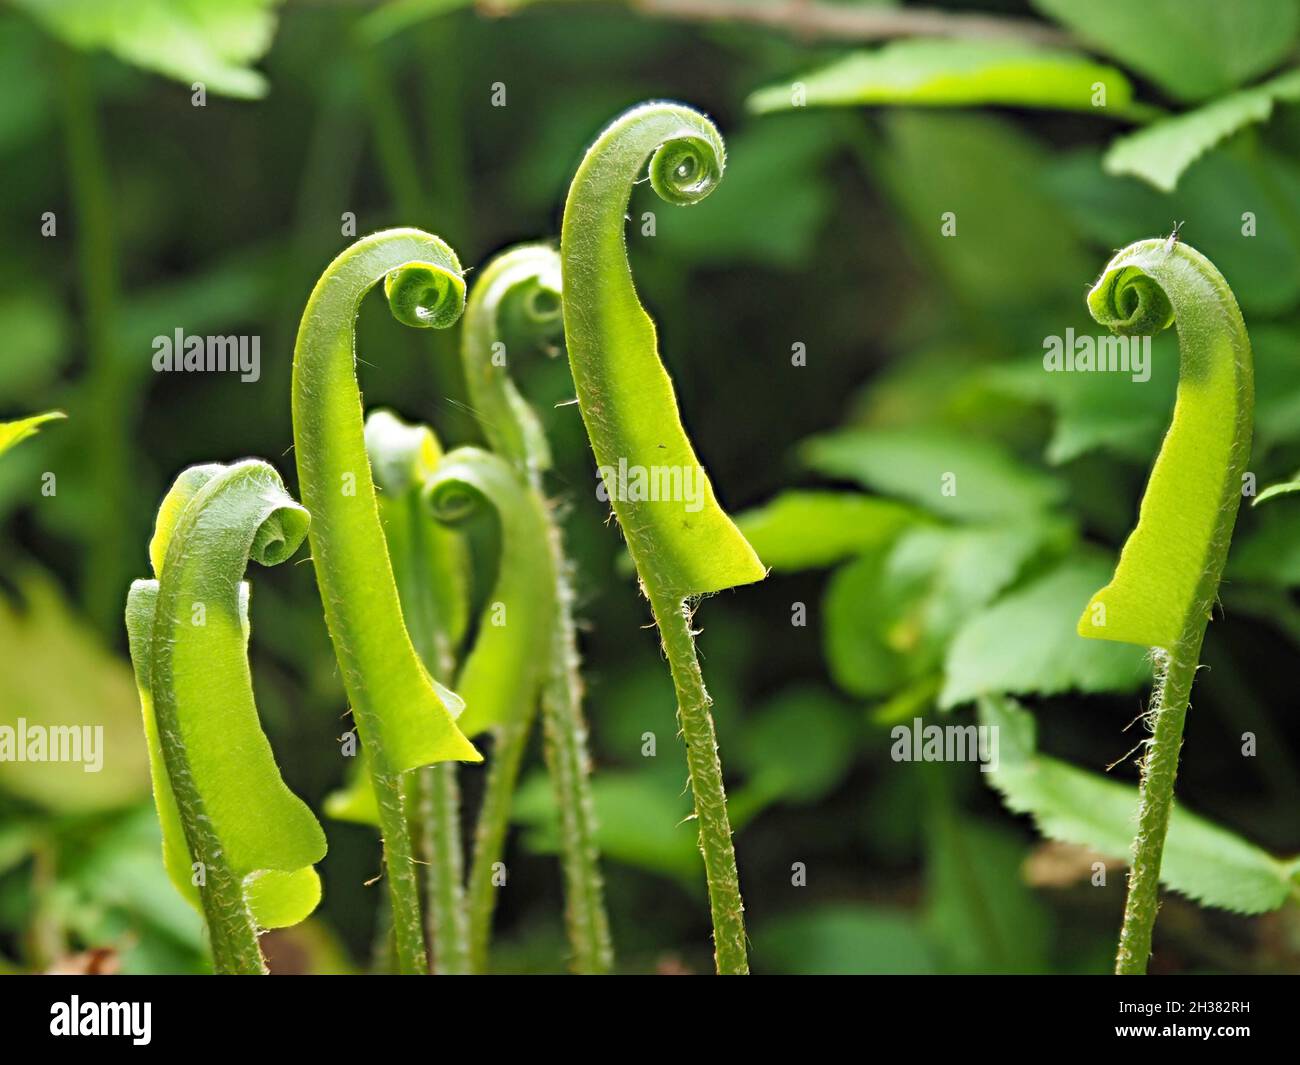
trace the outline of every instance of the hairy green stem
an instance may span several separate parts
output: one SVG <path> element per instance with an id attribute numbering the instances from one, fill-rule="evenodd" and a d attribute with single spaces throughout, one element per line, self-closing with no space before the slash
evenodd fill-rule
<path id="1" fill-rule="evenodd" d="M 525 718 L 504 724 L 495 729 L 491 764 L 477 824 L 474 850 L 466 899 L 469 925 L 469 951 L 470 971 L 479 974 L 486 972 L 489 944 L 498 885 L 495 881 L 500 870 L 506 832 L 508 828 L 512 798 L 534 716 L 530 712 Z"/>
<path id="2" fill-rule="evenodd" d="M 421 827 L 422 860 L 427 866 L 428 921 L 432 953 L 433 973 L 441 975 L 462 975 L 469 972 L 468 926 L 464 897 L 464 862 L 460 820 L 460 796 L 456 763 L 449 762 L 419 770 L 421 798 L 419 806 L 419 823 Z"/>
<path id="3" fill-rule="evenodd" d="M 613 968 L 613 951 L 596 835 L 597 822 L 591 789 L 588 735 L 582 708 L 582 686 L 571 590 L 559 527 L 552 522 L 549 537 L 557 578 L 557 614 L 547 678 L 543 689 L 541 705 L 544 733 L 544 753 L 559 813 L 562 862 L 565 880 L 565 917 L 569 942 L 573 950 L 572 969 L 579 974 L 606 974 Z"/>
<path id="4" fill-rule="evenodd" d="M 372 414 L 367 426 L 367 443 L 373 467 L 382 445 L 379 432 L 372 445 L 370 433 L 372 426 L 392 425 L 386 439 L 406 440 L 411 452 L 398 481 L 386 470 L 375 477 L 389 496 L 380 505 L 391 508 L 387 520 L 404 524 L 397 548 L 393 543 L 395 529 L 387 532 L 399 594 L 414 648 L 433 677 L 450 684 L 456 670 L 451 619 L 446 603 L 439 609 L 439 594 L 450 594 L 447 588 L 438 588 L 434 567 L 450 564 L 439 554 L 435 563 L 434 524 L 420 498 L 419 478 L 427 474 L 421 465 L 428 460 L 420 445 L 438 446 L 430 429 L 404 425 L 387 413 Z M 425 889 L 432 972 L 439 975 L 459 975 L 468 972 L 468 932 L 464 907 L 464 863 L 456 762 L 424 767 L 409 778 L 408 796 L 417 853 L 425 871 Z"/>
<path id="5" fill-rule="evenodd" d="M 747 950 L 742 901 L 720 759 L 710 707 L 712 702 L 705 687 L 696 650 L 688 605 L 671 597 L 651 596 L 651 603 L 675 686 L 678 703 L 678 720 L 686 750 L 701 851 L 704 859 L 714 932 L 716 967 L 719 975 L 744 975 L 748 973 Z"/>
<path id="6" fill-rule="evenodd" d="M 420 892 L 412 834 L 408 821 L 405 791 L 401 777 L 372 771 L 371 782 L 374 790 L 384 850 L 384 860 L 390 900 L 392 929 L 399 972 L 404 975 L 421 975 L 429 972 L 420 905 Z"/>
<path id="7" fill-rule="evenodd" d="M 1206 627 L 1203 621 L 1160 663 L 1162 674 L 1158 683 L 1152 735 L 1143 760 L 1137 832 L 1115 970 L 1118 975 L 1140 975 L 1146 972 L 1159 901 L 1160 868 L 1174 799 L 1174 788 L 1186 715 Z"/>

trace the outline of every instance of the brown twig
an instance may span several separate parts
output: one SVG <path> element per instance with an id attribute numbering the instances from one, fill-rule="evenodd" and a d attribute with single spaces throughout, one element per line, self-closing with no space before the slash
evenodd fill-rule
<path id="1" fill-rule="evenodd" d="M 916 36 L 1015 41 L 1058 46 L 1075 43 L 1066 30 L 1035 20 L 988 15 L 959 13 L 936 9 L 871 7 L 798 0 L 631 0 L 632 8 L 648 16 L 689 21 L 726 21 L 764 26 L 804 38 L 826 38 L 864 42 Z"/>

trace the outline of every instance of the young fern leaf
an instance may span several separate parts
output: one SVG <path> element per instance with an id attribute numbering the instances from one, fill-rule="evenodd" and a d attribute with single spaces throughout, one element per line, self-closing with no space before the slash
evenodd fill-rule
<path id="1" fill-rule="evenodd" d="M 582 710 L 582 693 L 572 591 L 559 523 L 545 506 L 547 541 L 555 582 L 553 632 L 541 702 L 545 739 L 545 757 L 560 816 L 561 858 L 565 876 L 566 924 L 574 971 L 584 974 L 606 973 L 612 968 L 613 954 L 600 870 L 586 725 Z M 535 346 L 562 339 L 562 302 L 559 252 L 547 244 L 521 245 L 503 252 L 484 267 L 470 293 L 464 321 L 462 352 L 469 394 L 493 449 L 520 469 L 538 506 L 544 498 L 541 474 L 552 464 L 549 448 L 538 417 L 517 390 L 505 367 L 506 335 Z"/>
<path id="2" fill-rule="evenodd" d="M 1087 297 L 1093 318 L 1121 336 L 1148 336 L 1176 323 L 1180 346 L 1180 379 L 1172 424 L 1156 460 L 1141 506 L 1137 525 L 1125 544 L 1112 581 L 1092 597 L 1078 625 L 1080 635 L 1154 647 L 1159 677 L 1150 712 L 1153 730 L 1143 761 L 1138 826 L 1117 961 L 1119 974 L 1145 973 L 1157 909 L 1161 859 L 1170 816 L 1184 722 L 1202 644 L 1222 574 L 1242 494 L 1242 479 L 1250 454 L 1254 395 L 1251 347 L 1242 316 L 1227 282 L 1209 260 L 1174 237 L 1140 241 L 1117 253 Z"/>
<path id="3" fill-rule="evenodd" d="M 686 599 L 763 579 L 766 571 L 752 548 L 720 506 L 682 426 L 672 385 L 658 355 L 655 326 L 638 300 L 627 257 L 624 228 L 631 191 L 649 160 L 650 183 L 661 198 L 674 205 L 695 204 L 710 193 L 722 176 L 726 153 L 719 132 L 704 115 L 677 105 L 654 103 L 636 107 L 614 121 L 587 151 L 570 187 L 564 211 L 561 244 L 565 336 L 579 404 L 600 472 L 660 630 L 675 685 L 709 889 L 718 973 L 741 974 L 748 971 L 742 904 L 716 739 L 696 652 Z M 619 470 L 633 468 L 694 481 L 694 498 L 643 499 L 620 489 Z"/>
<path id="4" fill-rule="evenodd" d="M 550 468 L 552 455 L 536 412 L 518 391 L 507 370 L 505 333 L 514 332 L 534 344 L 557 340 L 562 336 L 562 321 L 560 257 L 548 244 L 519 245 L 500 254 L 483 267 L 470 291 L 464 318 L 462 341 L 462 357 L 469 395 L 492 450 L 532 475 Z"/>
<path id="5" fill-rule="evenodd" d="M 295 345 L 292 402 L 296 460 L 303 502 L 314 515 L 309 540 L 327 623 L 370 770 L 381 821 L 398 965 L 403 974 L 427 972 L 416 871 L 399 776 L 409 770 L 447 760 L 480 761 L 480 755 L 456 726 L 456 699 L 432 679 L 416 652 L 406 626 L 380 520 L 374 484 L 365 448 L 360 395 L 355 369 L 354 328 L 363 296 L 382 280 L 390 309 L 399 322 L 418 328 L 450 326 L 463 311 L 465 286 L 455 253 L 439 238 L 415 229 L 393 229 L 362 238 L 339 255 L 319 279 L 306 306 Z"/>
<path id="6" fill-rule="evenodd" d="M 0 455 L 22 441 L 35 434 L 41 425 L 48 421 L 65 418 L 66 414 L 61 411 L 50 411 L 9 422 L 0 422 Z"/>
<path id="7" fill-rule="evenodd" d="M 468 888 L 470 963 L 474 972 L 484 972 L 496 890 L 492 875 L 502 855 L 512 793 L 546 669 L 553 622 L 555 580 L 547 544 L 547 519 L 544 507 L 505 459 L 477 448 L 462 447 L 447 454 L 423 487 L 432 515 L 447 525 L 457 525 L 485 505 L 495 509 L 500 525 L 500 555 L 495 583 L 473 646 L 459 674 L 457 684 L 466 697 L 467 709 L 460 725 L 469 736 L 492 730 L 496 737 L 494 756 L 481 812 Z"/>
<path id="8" fill-rule="evenodd" d="M 432 519 L 423 500 L 423 485 L 442 457 L 441 447 L 430 427 L 406 423 L 387 410 L 378 410 L 367 416 L 364 434 L 368 456 L 379 493 L 378 504 L 403 611 L 415 650 L 435 680 L 450 682 L 455 671 L 455 653 L 467 628 L 469 591 L 467 550 L 460 537 Z M 433 973 L 455 975 L 469 971 L 468 927 L 464 905 L 464 872 L 456 762 L 424 767 L 404 780 L 417 851 L 426 873 L 427 924 L 430 933 Z M 369 791 L 372 798 L 366 809 L 374 810 L 373 793 L 368 780 L 359 778 L 355 786 Z"/>
<path id="9" fill-rule="evenodd" d="M 423 486 L 444 456 L 436 436 L 427 425 L 407 423 L 388 410 L 375 410 L 366 417 L 364 439 L 377 489 L 380 513 L 400 595 L 405 588 L 421 588 L 426 594 L 403 603 L 404 616 L 416 650 L 435 679 L 448 684 L 454 671 L 456 652 L 468 628 L 470 586 L 468 552 L 462 538 L 431 519 L 423 500 Z"/>
<path id="10" fill-rule="evenodd" d="M 288 496 L 277 473 L 262 461 L 250 460 L 231 465 L 194 466 L 181 473 L 162 503 L 149 551 L 155 579 L 134 581 L 127 600 L 126 620 L 147 737 L 155 798 L 162 826 L 165 866 L 174 884 L 206 917 L 217 972 L 251 974 L 266 972 L 257 939 L 259 929 L 293 924 L 305 918 L 320 901 L 320 882 L 312 864 L 324 858 L 327 841 L 313 813 L 284 785 L 257 716 L 247 656 L 249 586 L 242 578 L 250 558 L 270 567 L 291 558 L 307 534 L 309 514 Z"/>

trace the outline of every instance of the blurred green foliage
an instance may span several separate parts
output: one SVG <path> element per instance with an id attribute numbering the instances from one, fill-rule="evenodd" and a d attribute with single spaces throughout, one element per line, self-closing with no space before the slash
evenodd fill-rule
<path id="1" fill-rule="evenodd" d="M 76 21 L 37 0 L 0 10 L 0 151 L 9 242 L 0 267 L 0 419 L 58 407 L 69 414 L 0 458 L 0 717 L 103 722 L 112 752 L 101 779 L 67 782 L 0 766 L 0 957 L 8 969 L 43 969 L 104 948 L 128 971 L 204 971 L 201 926 L 164 875 L 119 611 L 164 488 L 186 464 L 259 455 L 289 470 L 289 346 L 310 285 L 350 236 L 398 223 L 444 235 L 471 266 L 514 241 L 555 235 L 564 188 L 584 148 L 612 115 L 643 98 L 678 98 L 712 114 L 729 142 L 729 170 L 716 195 L 688 211 L 665 211 L 641 188 L 628 214 L 657 211 L 655 236 L 629 225 L 629 251 L 693 440 L 719 493 L 773 572 L 768 582 L 711 600 L 701 643 L 726 764 L 756 972 L 1100 972 L 1108 968 L 1122 902 L 1126 803 L 1137 775 L 1127 754 L 1149 676 L 1139 651 L 1071 638 L 1077 616 L 1126 534 L 1170 409 L 1176 374 L 1171 338 L 1153 344 L 1153 378 L 1042 373 L 1043 337 L 1090 329 L 1082 296 L 1114 247 L 1174 228 L 1218 265 L 1238 295 L 1255 346 L 1259 415 L 1252 471 L 1263 488 L 1300 468 L 1300 112 L 1277 86 L 1300 26 L 1293 0 L 1038 1 L 979 5 L 1059 27 L 1059 51 L 1113 69 L 1141 107 L 1117 114 L 1049 110 L 983 82 L 913 108 L 898 86 L 943 76 L 942 48 L 916 48 L 924 69 L 894 71 L 890 100 L 750 115 L 746 100 L 862 48 L 734 23 L 680 24 L 607 5 L 538 4 L 499 19 L 447 2 L 337 5 L 183 3 L 103 4 Z M 1172 861 L 1156 957 L 1164 970 L 1295 971 L 1300 965 L 1293 854 L 1300 851 L 1300 726 L 1289 709 L 1300 628 L 1300 507 L 1285 497 L 1241 514 L 1185 745 L 1179 795 L 1190 809 L 1191 862 Z M 512 369 L 545 420 L 578 592 L 601 833 L 619 967 L 634 971 L 708 971 L 708 919 L 669 685 L 647 614 L 609 528 L 564 360 L 540 358 Z M 259 573 L 251 660 L 263 723 L 290 787 L 316 808 L 346 777 L 337 742 L 346 708 L 309 566 Z M 311 922 L 267 938 L 273 970 L 367 969 L 378 922 L 378 849 L 371 829 L 328 819 L 323 903 Z M 368 306 L 357 327 L 365 401 L 435 425 L 448 445 L 482 441 L 449 336 L 411 335 Z M 563 945 L 552 808 L 536 751 L 518 801 L 499 913 L 500 968 L 560 971 Z M 991 781 L 972 763 L 895 763 L 889 730 L 914 719 L 973 725 L 992 708 L 1032 728 Z M 150 372 L 151 337 L 175 331 L 261 336 L 261 379 Z M 1091 886 L 1091 848 L 1112 859 L 1105 887 Z M 470 767 L 461 774 L 471 811 L 483 779 Z M 957 495 L 935 490 L 954 471 Z"/>

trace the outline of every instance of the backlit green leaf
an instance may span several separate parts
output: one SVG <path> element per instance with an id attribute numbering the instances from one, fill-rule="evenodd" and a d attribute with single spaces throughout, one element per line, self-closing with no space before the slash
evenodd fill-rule
<path id="1" fill-rule="evenodd" d="M 14 0 L 66 43 L 83 50 L 106 49 L 125 61 L 185 83 L 202 82 L 210 92 L 251 99 L 266 94 L 266 81 L 251 65 L 268 50 L 275 30 L 277 0 Z"/>
<path id="2" fill-rule="evenodd" d="M 15 581 L 21 593 L 21 605 L 0 596 L 0 642 L 4 663 L 0 685 L 0 727 L 17 730 L 20 722 L 42 729 L 74 728 L 80 731 L 74 751 L 90 738 L 95 750 L 82 747 L 81 761 L 20 761 L 8 750 L 0 761 L 0 790 L 60 813 L 85 813 L 124 806 L 146 797 L 148 789 L 148 766 L 141 733 L 137 699 L 129 670 L 69 607 L 51 577 L 36 569 L 5 575 Z"/>
<path id="3" fill-rule="evenodd" d="M 49 421 L 67 417 L 62 411 L 50 411 L 22 419 L 8 422 L 0 422 L 0 455 L 12 447 L 36 433 L 40 425 Z"/>
<path id="4" fill-rule="evenodd" d="M 808 466 L 827 477 L 854 481 L 881 494 L 904 498 L 940 516 L 970 520 L 1021 516 L 1044 510 L 1061 499 L 1064 487 L 1047 473 L 1020 463 L 992 442 L 936 430 L 888 429 L 844 429 L 812 438 L 803 445 L 801 453 Z"/>
<path id="5" fill-rule="evenodd" d="M 1057 522 L 1026 522 L 1014 526 L 986 528 L 921 527 L 904 534 L 892 547 L 868 553 L 835 571 L 827 588 L 824 608 L 826 656 L 836 682 L 854 694 L 884 696 L 934 673 L 942 661 L 945 647 L 961 622 L 1012 582 L 1026 562 L 1043 547 L 1060 546 L 1070 533 Z"/>
<path id="6" fill-rule="evenodd" d="M 776 571 L 796 571 L 830 566 L 846 558 L 883 545 L 919 516 L 910 507 L 885 499 L 848 492 L 792 490 L 781 494 L 763 506 L 746 512 L 737 518 L 737 525 L 764 561 Z"/>
<path id="7" fill-rule="evenodd" d="M 755 92 L 748 100 L 749 109 L 761 113 L 800 107 L 870 105 L 949 106 L 1003 105 L 1087 111 L 1105 115 L 1124 115 L 1132 102 L 1132 88 L 1122 72 L 1077 53 L 1043 49 L 1010 41 L 961 39 L 915 39 L 894 42 L 872 51 L 855 52 L 824 67 Z"/>
<path id="8" fill-rule="evenodd" d="M 1300 169 L 1288 152 L 1272 150 L 1266 142 L 1237 145 L 1235 141 L 1193 163 L 1173 193 L 1166 194 L 1131 176 L 1115 176 L 1103 172 L 1100 154 L 1087 150 L 1071 152 L 1053 162 L 1043 179 L 1068 214 L 1067 225 L 1105 247 L 1121 248 L 1152 233 L 1167 233 L 1176 220 L 1182 222 L 1180 237 L 1194 245 L 1231 280 L 1241 307 L 1254 323 L 1262 315 L 1274 316 L 1293 308 L 1300 299 L 1300 245 L 1292 238 L 1291 206 L 1300 199 Z M 1247 211 L 1254 219 L 1254 235 L 1243 240 Z M 1069 299 L 1077 299 L 1077 286 Z"/>
<path id="9" fill-rule="evenodd" d="M 1099 448 L 1145 464 L 1160 440 L 1174 398 L 1178 376 L 1176 343 L 1172 336 L 1154 337 L 1144 379 L 1136 379 L 1133 373 L 1099 372 L 1046 372 L 1041 356 L 991 369 L 986 377 L 994 389 L 1026 401 L 1047 404 L 1054 412 L 1053 430 L 1044 457 L 1054 465 L 1064 464 Z"/>

